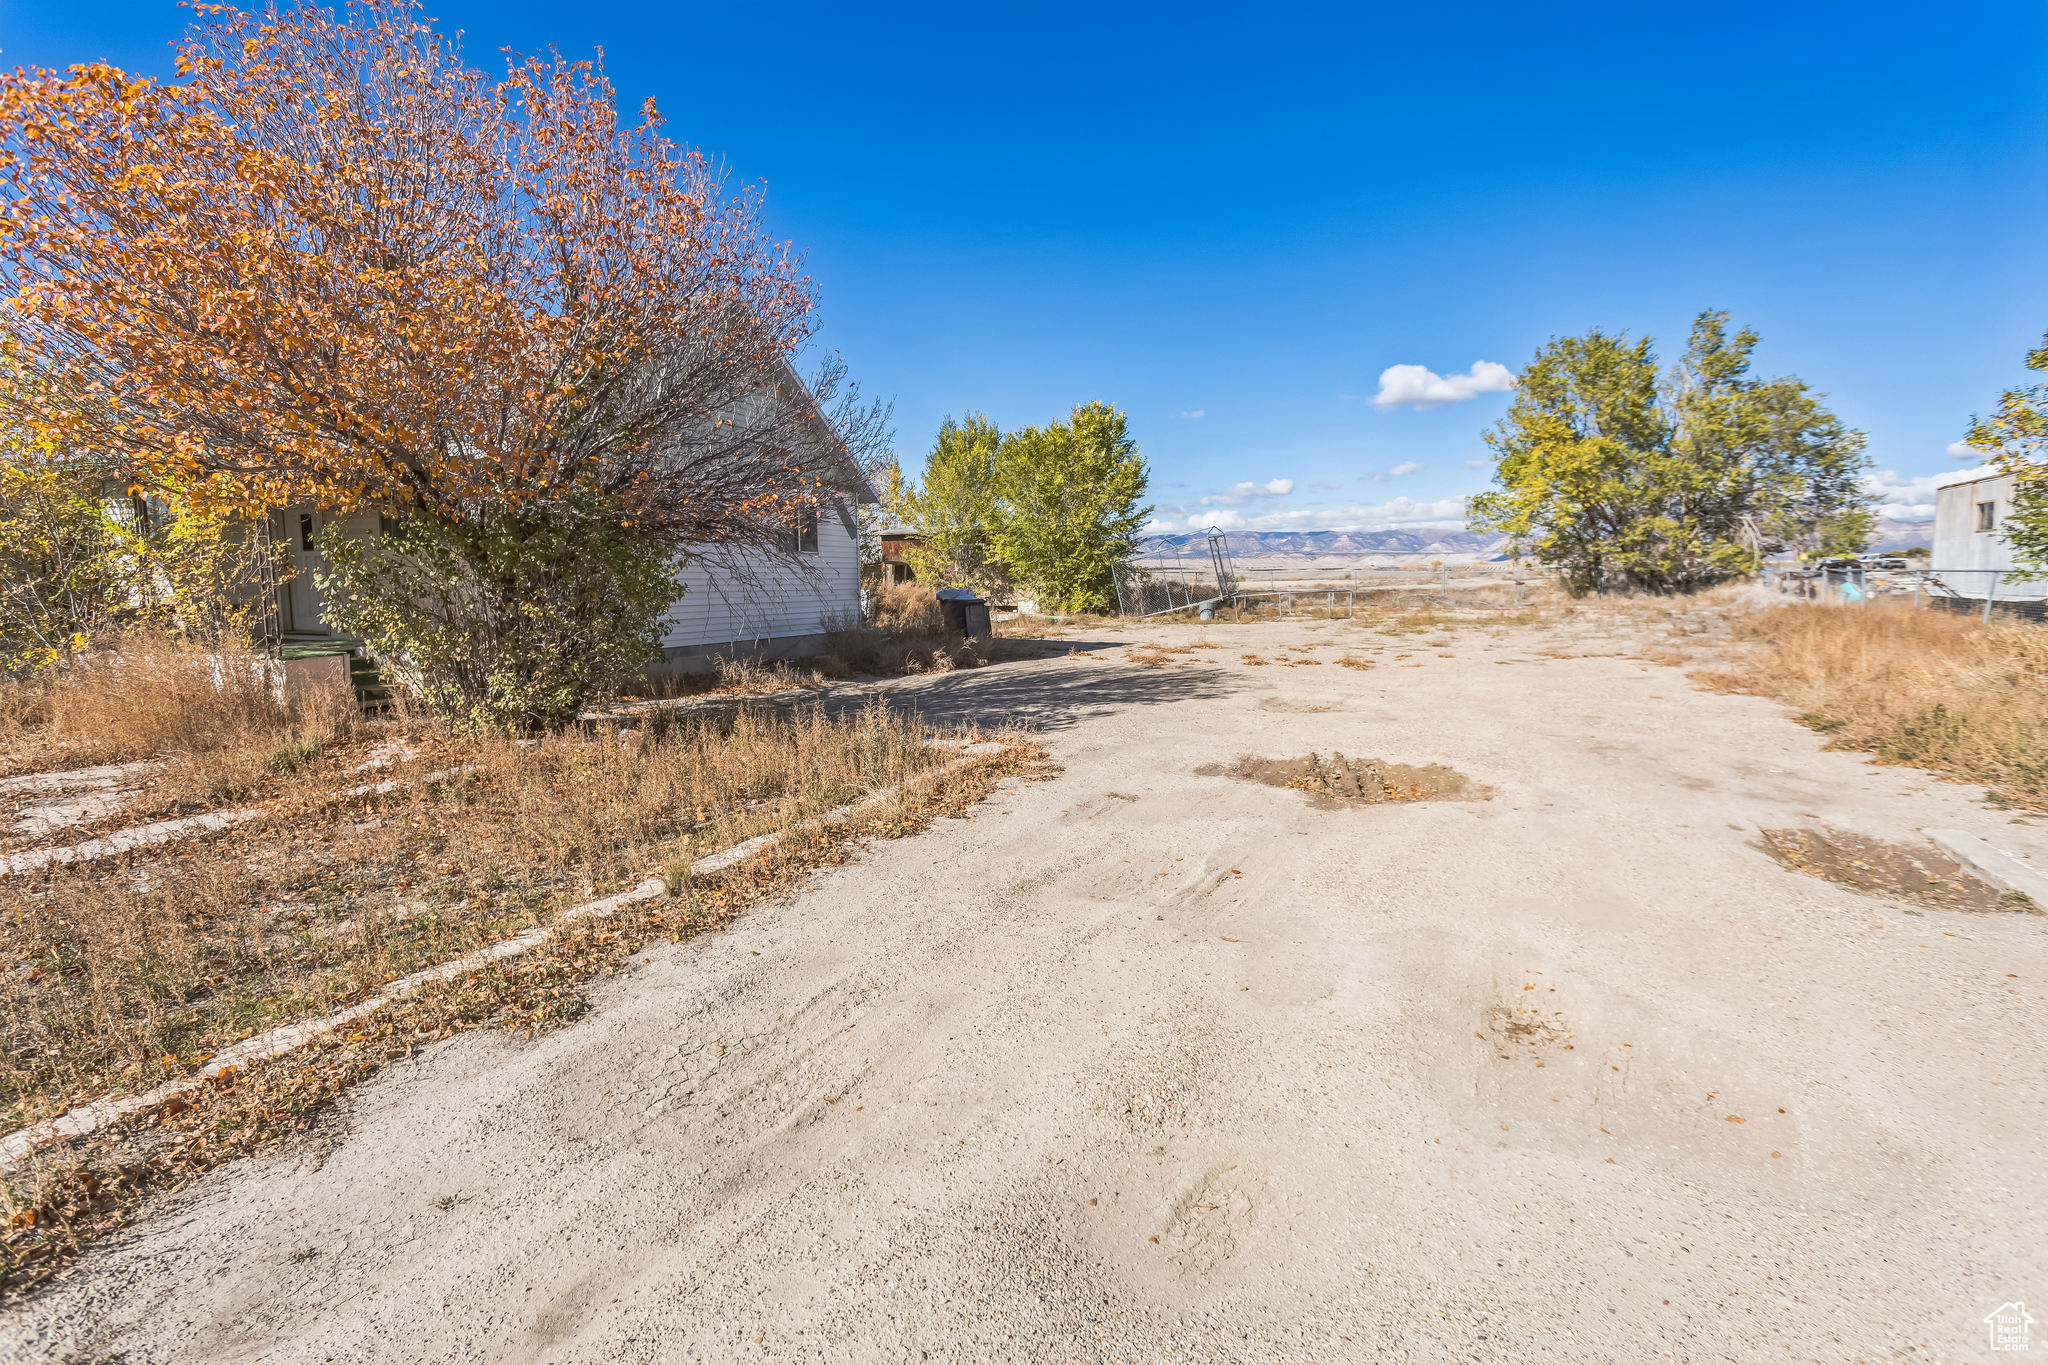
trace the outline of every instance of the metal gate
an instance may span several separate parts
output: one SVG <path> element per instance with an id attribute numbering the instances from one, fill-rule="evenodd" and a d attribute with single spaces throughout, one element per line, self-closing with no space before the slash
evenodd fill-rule
<path id="1" fill-rule="evenodd" d="M 1130 556 L 1113 569 L 1120 613 L 1127 617 L 1148 617 L 1194 608 L 1231 598 L 1238 592 L 1238 574 L 1226 533 L 1213 526 L 1205 531 L 1175 536 L 1155 536 L 1140 542 Z"/>

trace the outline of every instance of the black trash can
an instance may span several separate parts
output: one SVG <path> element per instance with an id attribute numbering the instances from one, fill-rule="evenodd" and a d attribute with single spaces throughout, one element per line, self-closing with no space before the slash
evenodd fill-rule
<path id="1" fill-rule="evenodd" d="M 970 591 L 963 589 L 940 589 L 937 594 L 945 628 L 948 633 L 967 639 L 986 639 L 992 634 L 992 628 L 988 604 Z"/>

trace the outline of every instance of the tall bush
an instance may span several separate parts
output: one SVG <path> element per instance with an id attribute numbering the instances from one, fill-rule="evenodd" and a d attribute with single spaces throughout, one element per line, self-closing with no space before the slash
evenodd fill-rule
<path id="1" fill-rule="evenodd" d="M 624 687 L 660 654 L 660 624 L 676 593 L 673 556 L 656 541 L 624 525 L 597 500 L 581 499 L 501 509 L 471 521 L 405 520 L 375 535 L 350 536 L 332 527 L 319 540 L 327 566 L 319 579 L 332 625 L 368 640 L 388 662 L 392 679 L 469 730 L 513 731 L 558 726 L 571 720 L 588 698 Z"/>

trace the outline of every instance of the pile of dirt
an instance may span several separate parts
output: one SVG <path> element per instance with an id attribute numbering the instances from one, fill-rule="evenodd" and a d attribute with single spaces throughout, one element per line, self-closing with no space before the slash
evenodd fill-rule
<path id="1" fill-rule="evenodd" d="M 1945 910 L 1988 911 L 2011 909 L 1997 890 L 1971 875 L 1945 853 L 1931 845 L 1911 847 L 1827 827 L 1761 830 L 1764 848 L 1783 865 L 1869 895 Z"/>
<path id="2" fill-rule="evenodd" d="M 1318 807 L 1405 802 L 1488 799 L 1492 792 L 1445 765 L 1412 766 L 1368 758 L 1352 759 L 1335 752 L 1327 759 L 1316 753 L 1288 760 L 1246 756 L 1233 765 L 1204 765 L 1196 774 L 1230 776 L 1267 785 L 1307 791 Z"/>

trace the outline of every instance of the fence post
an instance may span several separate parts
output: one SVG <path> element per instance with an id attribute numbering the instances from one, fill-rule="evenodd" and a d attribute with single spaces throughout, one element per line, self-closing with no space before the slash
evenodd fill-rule
<path id="1" fill-rule="evenodd" d="M 1920 607 L 1920 596 L 1924 580 L 1921 575 L 1916 574 L 1914 580 L 1913 609 L 1917 611 Z"/>
<path id="2" fill-rule="evenodd" d="M 1993 570 L 1987 590 L 1983 615 L 1983 622 L 1988 625 L 1991 619 L 1993 605 L 1998 587 L 2003 574 Z"/>

